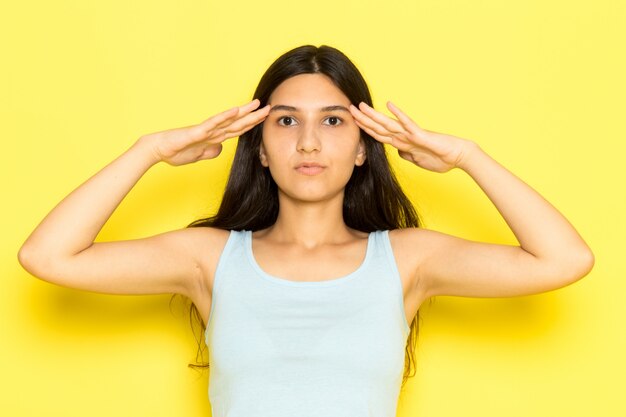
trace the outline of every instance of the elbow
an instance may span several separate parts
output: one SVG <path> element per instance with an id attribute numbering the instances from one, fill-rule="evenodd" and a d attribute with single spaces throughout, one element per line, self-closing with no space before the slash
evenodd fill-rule
<path id="1" fill-rule="evenodd" d="M 581 268 L 579 273 L 580 277 L 579 279 L 584 277 L 590 273 L 593 268 L 595 264 L 595 256 L 592 251 L 589 249 L 583 253 L 580 257 L 581 263 Z"/>
<path id="2" fill-rule="evenodd" d="M 54 284 L 59 284 L 61 279 L 67 272 L 70 265 L 70 258 L 61 256 L 48 248 L 34 246 L 28 243 L 24 243 L 17 253 L 18 262 L 26 271 L 36 278 Z"/>
<path id="3" fill-rule="evenodd" d="M 545 278 L 545 290 L 552 290 L 562 288 L 568 286 L 585 277 L 591 272 L 595 263 L 595 258 L 592 252 L 588 249 L 576 252 L 569 252 L 567 257 L 547 263 L 542 264 L 545 269 L 539 274 Z"/>
<path id="4" fill-rule="evenodd" d="M 36 263 L 32 250 L 27 247 L 24 244 L 19 250 L 17 254 L 18 261 L 21 266 L 28 272 L 33 275 L 35 275 L 35 271 L 34 273 Z"/>
<path id="5" fill-rule="evenodd" d="M 36 251 L 24 244 L 19 250 L 17 254 L 18 262 L 23 268 L 25 270 L 35 277 L 42 279 L 43 273 L 45 271 L 50 270 L 49 261 L 50 260 L 38 255 Z"/>
<path id="6" fill-rule="evenodd" d="M 29 265 L 30 261 L 30 255 L 29 255 L 27 250 L 24 245 L 19 249 L 19 250 L 17 254 L 18 261 L 21 266 L 26 270 L 30 272 L 29 269 L 30 269 Z"/>
<path id="7" fill-rule="evenodd" d="M 595 264 L 595 256 L 591 250 L 588 249 L 576 255 L 573 259 L 571 259 L 567 262 L 568 266 L 567 271 L 563 273 L 568 279 L 568 283 L 572 283 L 577 281 L 587 276 L 592 270 Z"/>

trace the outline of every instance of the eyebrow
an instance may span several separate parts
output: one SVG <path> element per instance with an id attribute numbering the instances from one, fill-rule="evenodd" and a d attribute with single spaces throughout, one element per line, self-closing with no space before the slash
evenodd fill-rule
<path id="1" fill-rule="evenodd" d="M 345 106 L 339 105 L 333 105 L 324 107 L 318 109 L 322 112 L 338 111 L 342 111 L 349 112 L 349 111 Z M 282 110 L 298 112 L 301 111 L 297 108 L 292 106 L 284 105 L 274 105 L 276 106 L 271 106 L 270 111 L 270 113 L 276 111 Z"/>

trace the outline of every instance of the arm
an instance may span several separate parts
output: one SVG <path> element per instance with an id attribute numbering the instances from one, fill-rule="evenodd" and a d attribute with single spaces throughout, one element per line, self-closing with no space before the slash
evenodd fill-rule
<path id="1" fill-rule="evenodd" d="M 458 166 L 472 177 L 494 204 L 509 226 L 521 245 L 515 246 L 475 242 L 432 231 L 428 234 L 429 245 L 418 275 L 426 284 L 428 295 L 446 295 L 488 297 L 514 296 L 534 294 L 552 290 L 566 286 L 587 275 L 594 265 L 594 254 L 571 224 L 548 201 L 484 152 L 478 145 L 472 142 L 463 160 Z"/>
<path id="2" fill-rule="evenodd" d="M 395 121 L 363 105 L 362 112 L 352 109 L 359 124 L 380 141 L 391 144 L 398 149 L 400 156 L 424 168 L 438 172 L 445 172 L 455 167 L 462 169 L 472 177 L 495 205 L 521 244 L 517 246 L 475 242 L 426 229 L 407 229 L 408 239 L 419 252 L 420 261 L 416 273 L 416 283 L 421 283 L 425 297 L 440 295 L 495 297 L 525 295 L 548 291 L 565 286 L 587 275 L 593 267 L 594 257 L 590 249 L 573 227 L 554 207 L 534 190 L 489 156 L 475 142 L 422 129 L 395 106 L 389 105 L 390 110 L 400 118 Z"/>
<path id="3" fill-rule="evenodd" d="M 82 184 L 67 196 L 46 216 L 25 241 L 18 254 L 19 261 L 26 270 L 43 280 L 69 287 L 106 293 L 125 294 L 181 293 L 186 295 L 198 285 L 201 273 L 193 239 L 202 239 L 201 230 L 191 228 L 167 232 L 147 238 L 113 242 L 93 242 L 96 236 L 121 201 L 149 168 L 162 160 L 174 166 L 216 157 L 221 152 L 221 142 L 244 132 L 266 118 L 267 108 L 250 113 L 259 104 L 256 100 L 244 106 L 233 108 L 214 116 L 199 124 L 143 136 L 121 155 Z"/>

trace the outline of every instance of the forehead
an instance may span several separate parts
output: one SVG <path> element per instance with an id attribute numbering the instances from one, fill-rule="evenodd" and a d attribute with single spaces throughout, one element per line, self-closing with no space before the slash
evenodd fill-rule
<path id="1" fill-rule="evenodd" d="M 326 75 L 317 73 L 315 74 L 300 74 L 287 79 L 280 84 L 272 93 L 268 101 L 271 104 L 279 104 L 292 105 L 298 107 L 312 107 L 316 108 L 325 105 L 342 103 L 348 105 L 350 102 L 347 96 L 337 87 L 333 83 Z"/>

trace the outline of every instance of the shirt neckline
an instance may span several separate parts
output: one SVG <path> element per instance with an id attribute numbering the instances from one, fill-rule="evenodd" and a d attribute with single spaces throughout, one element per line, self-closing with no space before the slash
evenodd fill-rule
<path id="1" fill-rule="evenodd" d="M 336 278 L 319 281 L 295 281 L 272 275 L 264 271 L 257 262 L 254 256 L 252 248 L 252 230 L 246 230 L 244 236 L 245 250 L 250 263 L 255 270 L 262 278 L 275 283 L 295 287 L 323 287 L 337 285 L 351 280 L 358 276 L 368 265 L 373 252 L 374 232 L 369 232 L 365 257 L 357 269 L 350 273 Z"/>

